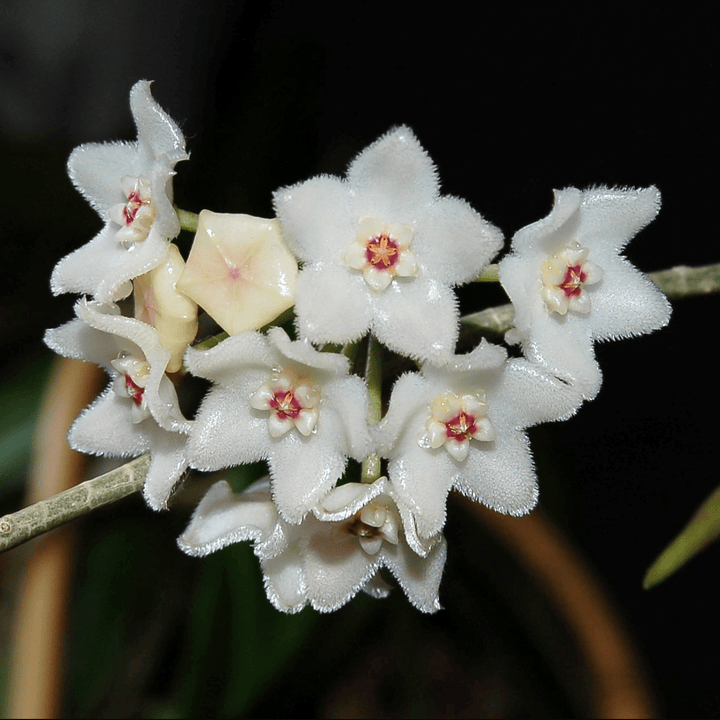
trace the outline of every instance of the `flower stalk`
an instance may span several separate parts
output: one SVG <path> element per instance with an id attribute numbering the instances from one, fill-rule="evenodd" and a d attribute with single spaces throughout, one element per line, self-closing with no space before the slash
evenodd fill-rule
<path id="1" fill-rule="evenodd" d="M 197 232 L 199 220 L 199 215 L 188 211 L 183 210 L 176 206 L 175 209 L 182 230 L 185 230 L 193 233 Z"/>
<path id="2" fill-rule="evenodd" d="M 380 422 L 382 415 L 382 349 L 380 343 L 373 335 L 369 335 L 365 371 L 365 379 L 368 389 L 369 399 L 368 424 L 372 426 Z M 362 462 L 362 483 L 373 483 L 381 477 L 381 464 L 379 456 L 375 452 Z"/>

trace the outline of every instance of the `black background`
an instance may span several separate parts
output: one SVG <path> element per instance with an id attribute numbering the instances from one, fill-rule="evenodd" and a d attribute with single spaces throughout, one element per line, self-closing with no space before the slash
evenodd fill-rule
<path id="1" fill-rule="evenodd" d="M 608 185 L 661 188 L 664 203 L 659 217 L 630 244 L 626 255 L 644 271 L 720 261 L 717 237 L 717 23 L 701 13 L 643 5 L 585 5 L 563 10 L 542 3 L 527 8 L 443 3 L 421 11 L 418 5 L 256 2 L 16 2 L 0 8 L 0 248 L 0 334 L 2 371 L 8 378 L 29 359 L 48 352 L 41 344 L 43 330 L 69 320 L 73 298 L 51 298 L 47 282 L 54 262 L 95 235 L 102 223 L 65 177 L 65 160 L 77 143 L 135 138 L 126 95 L 140 78 L 154 79 L 153 96 L 183 128 L 192 160 L 177 167 L 175 197 L 181 208 L 272 216 L 271 191 L 322 172 L 341 174 L 353 155 L 395 124 L 409 124 L 438 166 L 444 192 L 463 197 L 510 238 L 516 230 L 550 212 L 553 187 Z M 639 586 L 646 567 L 718 483 L 717 296 L 676 302 L 670 326 L 654 335 L 597 348 L 606 379 L 599 397 L 570 421 L 552 429 L 552 455 L 564 472 L 546 485 L 540 476 L 541 501 L 595 565 L 632 629 L 669 715 L 720 717 L 716 648 L 718 644 L 717 599 L 712 587 L 720 551 L 713 546 L 665 584 L 647 593 Z"/>

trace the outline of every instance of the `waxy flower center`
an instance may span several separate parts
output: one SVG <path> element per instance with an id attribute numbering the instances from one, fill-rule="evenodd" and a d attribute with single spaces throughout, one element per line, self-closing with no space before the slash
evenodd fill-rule
<path id="1" fill-rule="evenodd" d="M 114 390 L 120 396 L 130 398 L 134 405 L 132 414 L 133 422 L 140 422 L 149 416 L 150 412 L 145 401 L 145 391 L 151 368 L 149 363 L 144 359 L 137 358 L 127 351 L 123 351 L 116 359 L 111 361 L 112 367 L 120 373 L 114 384 Z"/>
<path id="2" fill-rule="evenodd" d="M 578 296 L 582 291 L 582 286 L 587 277 L 587 273 L 583 269 L 582 265 L 577 265 L 568 267 L 563 280 L 558 287 L 565 293 L 566 297 Z"/>
<path id="3" fill-rule="evenodd" d="M 302 435 L 307 436 L 314 432 L 319 416 L 320 391 L 310 380 L 299 377 L 293 370 L 284 370 L 274 374 L 272 378 L 262 384 L 250 398 L 250 405 L 255 409 L 269 411 L 268 428 L 271 437 L 280 437 L 295 427 Z"/>
<path id="4" fill-rule="evenodd" d="M 290 419 L 295 420 L 300 414 L 303 408 L 299 401 L 291 391 L 286 391 L 280 390 L 275 392 L 269 402 L 269 404 L 281 420 Z"/>
<path id="5" fill-rule="evenodd" d="M 371 526 L 363 522 L 362 521 L 359 516 L 355 516 L 347 525 L 347 532 L 353 535 L 361 538 L 370 539 L 382 538 L 383 536 L 381 528 Z"/>
<path id="6" fill-rule="evenodd" d="M 363 550 L 370 555 L 376 554 L 381 548 L 384 541 L 397 545 L 399 541 L 398 533 L 401 521 L 393 509 L 381 502 L 375 501 L 367 505 L 347 522 L 344 529 L 348 534 L 357 538 Z"/>
<path id="7" fill-rule="evenodd" d="M 552 256 L 546 259 L 541 266 L 541 276 L 542 286 L 541 295 L 547 309 L 564 316 L 569 309 L 579 313 L 588 313 L 591 307 L 590 298 L 584 288 L 601 280 L 603 275 L 602 268 L 588 259 L 589 250 L 575 241 L 571 241 Z"/>
<path id="8" fill-rule="evenodd" d="M 386 234 L 382 234 L 368 241 L 366 245 L 366 259 L 372 266 L 379 270 L 386 270 L 394 266 L 399 258 L 399 251 L 398 244 Z"/>
<path id="9" fill-rule="evenodd" d="M 123 244 L 128 243 L 140 242 L 146 238 L 156 217 L 156 209 L 153 202 L 150 181 L 144 177 L 123 176 L 120 181 L 123 193 L 127 199 L 126 203 L 121 203 L 110 208 L 109 213 L 110 219 L 121 227 L 116 234 L 116 239 Z"/>
<path id="10" fill-rule="evenodd" d="M 445 393 L 435 398 L 430 409 L 430 415 L 425 424 L 425 433 L 419 440 L 421 446 L 436 449 L 442 447 L 457 461 L 463 461 L 468 454 L 471 440 L 490 441 L 495 439 L 494 428 L 486 416 L 488 408 L 484 391 L 480 389 L 474 394 L 465 394 Z"/>
<path id="11" fill-rule="evenodd" d="M 144 199 L 139 189 L 133 189 L 128 196 L 128 200 L 123 211 L 126 225 L 129 226 L 134 222 L 139 211 L 144 206 L 150 206 L 152 203 L 150 197 Z"/>
<path id="12" fill-rule="evenodd" d="M 135 383 L 129 373 L 124 374 L 128 395 L 138 407 L 142 404 L 144 392 L 144 388 Z"/>
<path id="13" fill-rule="evenodd" d="M 464 411 L 460 411 L 455 417 L 445 423 L 446 433 L 447 438 L 455 440 L 457 442 L 461 442 L 472 437 L 477 431 L 476 417 L 473 415 Z"/>
<path id="14" fill-rule="evenodd" d="M 359 223 L 355 240 L 345 252 L 343 260 L 348 267 L 361 272 L 368 286 L 377 293 L 383 292 L 390 284 L 396 276 L 409 278 L 419 275 L 419 267 L 410 247 L 413 237 L 413 228 L 409 225 L 397 223 L 384 223 L 373 217 L 363 217 Z"/>

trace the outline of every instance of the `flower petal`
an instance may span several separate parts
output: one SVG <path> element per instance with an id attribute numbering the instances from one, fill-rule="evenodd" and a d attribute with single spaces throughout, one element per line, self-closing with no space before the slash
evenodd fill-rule
<path id="1" fill-rule="evenodd" d="M 372 322 L 372 329 L 380 341 L 390 349 L 412 358 L 443 364 L 454 351 L 457 334 L 458 307 L 456 298 L 451 289 L 428 277 L 418 277 L 407 282 L 398 279 L 380 296 L 375 299 L 375 312 Z"/>
<path id="2" fill-rule="evenodd" d="M 358 217 L 369 216 L 376 217 L 386 222 L 407 223 L 415 220 L 418 207 L 433 203 L 438 197 L 439 184 L 436 170 L 432 161 L 408 127 L 402 126 L 390 131 L 363 150 L 351 163 L 347 172 L 348 182 L 355 192 L 352 198 L 353 213 Z"/>
<path id="3" fill-rule="evenodd" d="M 347 250 L 355 240 L 357 228 L 349 213 L 349 189 L 346 181 L 330 176 L 319 176 L 290 187 L 282 188 L 274 193 L 273 199 L 277 217 L 284 237 L 290 249 L 302 261 L 340 263 Z"/>
<path id="4" fill-rule="evenodd" d="M 295 310 L 297 314 L 297 323 L 302 335 L 317 343 L 335 342 L 346 343 L 355 341 L 366 333 L 372 321 L 373 313 L 370 291 L 361 274 L 349 272 L 346 268 L 326 264 L 304 267 L 298 279 Z"/>
<path id="5" fill-rule="evenodd" d="M 277 514 L 270 495 L 268 482 L 257 482 L 241 494 L 234 493 L 227 481 L 221 481 L 213 485 L 198 505 L 187 528 L 178 540 L 179 547 L 189 555 L 204 556 L 235 543 L 248 540 L 260 543 L 271 535 L 277 519 Z"/>
<path id="6" fill-rule="evenodd" d="M 454 197 L 444 196 L 436 201 L 423 215 L 418 224 L 412 248 L 424 273 L 447 285 L 460 285 L 476 278 L 497 253 L 502 249 L 503 235 L 497 228 L 485 220 L 465 201 Z"/>

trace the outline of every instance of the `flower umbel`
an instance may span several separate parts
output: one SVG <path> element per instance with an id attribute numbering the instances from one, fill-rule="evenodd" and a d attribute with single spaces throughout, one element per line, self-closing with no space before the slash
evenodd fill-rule
<path id="1" fill-rule="evenodd" d="M 238 494 L 224 481 L 211 486 L 178 543 L 187 554 L 202 556 L 236 542 L 250 540 L 261 565 L 267 597 L 277 609 L 293 614 L 308 605 L 321 612 L 334 611 L 361 591 L 385 598 L 390 574 L 421 612 L 435 612 L 446 553 L 444 530 L 448 494 L 453 489 L 501 513 L 520 516 L 533 510 L 539 491 L 526 428 L 568 418 L 600 389 L 601 376 L 592 343 L 651 331 L 667 323 L 670 308 L 661 293 L 620 255 L 626 242 L 658 213 L 660 198 L 657 189 L 558 190 L 550 216 L 519 231 L 500 265 L 483 271 L 502 246 L 502 234 L 462 199 L 441 195 L 436 167 L 408 127 L 396 127 L 354 157 L 344 177 L 318 176 L 274 192 L 275 219 L 174 209 L 172 186 L 175 163 L 188 158 L 182 132 L 152 98 L 149 82 L 139 81 L 129 95 L 138 141 L 82 145 L 72 153 L 67 167 L 73 183 L 99 213 L 105 225 L 95 238 L 57 263 L 51 279 L 53 292 L 81 292 L 74 320 L 46 334 L 46 343 L 61 355 L 98 363 L 111 377 L 105 391 L 74 421 L 68 437 L 78 451 L 111 456 L 151 455 L 127 470 L 145 472 L 143 495 L 152 509 L 163 509 L 188 466 L 205 472 L 263 461 L 269 476 Z M 524 359 L 484 340 L 464 355 L 456 354 L 460 333 L 459 303 L 454 287 L 473 281 L 494 282 L 499 278 L 513 303 L 515 325 L 505 340 L 520 344 Z M 476 325 L 484 331 L 508 326 L 507 306 L 476 312 Z M 187 262 L 172 240 L 179 232 L 197 230 Z M 213 384 L 199 406 L 191 373 Z M 180 410 L 180 399 L 197 414 L 189 421 Z M 396 378 L 388 403 L 383 381 Z M 281 328 L 294 307 L 294 329 Z M 414 360 L 417 371 L 402 372 Z"/>

